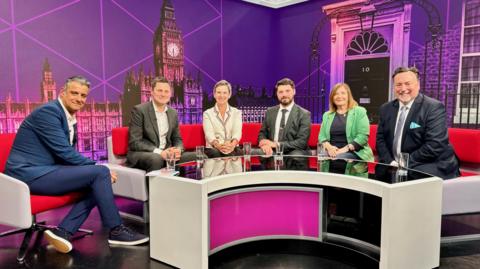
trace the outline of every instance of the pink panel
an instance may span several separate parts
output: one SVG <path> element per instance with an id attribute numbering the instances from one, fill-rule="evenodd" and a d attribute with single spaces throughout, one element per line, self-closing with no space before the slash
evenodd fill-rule
<path id="1" fill-rule="evenodd" d="M 241 239 L 259 236 L 292 235 L 299 236 L 319 237 L 319 216 L 320 208 L 319 193 L 311 191 L 287 190 L 266 190 L 264 191 L 253 191 L 233 194 L 217 198 L 210 201 L 210 248 L 211 250 L 224 244 Z"/>

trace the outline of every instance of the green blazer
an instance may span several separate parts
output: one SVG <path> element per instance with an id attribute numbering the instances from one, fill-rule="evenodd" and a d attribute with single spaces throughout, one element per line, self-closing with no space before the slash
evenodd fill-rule
<path id="1" fill-rule="evenodd" d="M 373 153 L 368 143 L 368 139 L 370 131 L 369 120 L 367 116 L 366 109 L 360 106 L 356 106 L 348 111 L 346 126 L 346 130 L 347 142 L 350 143 L 355 142 L 362 146 L 360 150 L 355 152 L 359 157 L 361 159 L 367 161 L 374 161 Z M 323 115 L 320 133 L 319 134 L 318 141 L 321 142 L 330 141 L 330 130 L 335 114 L 335 112 L 326 111 Z"/>

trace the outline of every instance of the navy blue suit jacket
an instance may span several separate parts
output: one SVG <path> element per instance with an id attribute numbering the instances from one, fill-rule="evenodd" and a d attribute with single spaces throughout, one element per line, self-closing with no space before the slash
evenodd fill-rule
<path id="1" fill-rule="evenodd" d="M 409 112 L 404 125 L 401 144 L 401 152 L 410 153 L 409 167 L 415 169 L 438 176 L 445 179 L 454 177 L 459 175 L 458 165 L 458 161 L 455 155 L 453 148 L 449 143 L 448 134 L 448 129 L 446 123 L 446 114 L 444 105 L 439 101 L 419 93 L 415 99 Z M 389 164 L 394 160 L 393 153 L 393 142 L 397 115 L 399 108 L 399 100 L 394 100 L 381 106 L 380 111 L 380 120 L 378 125 L 376 141 L 376 147 L 380 162 Z"/>
<path id="2" fill-rule="evenodd" d="M 62 166 L 75 165 L 88 165 L 95 164 L 94 161 L 80 154 L 69 142 L 69 130 L 66 115 L 59 101 L 55 100 L 41 106 L 33 111 L 22 123 L 17 133 L 8 159 L 6 164 L 5 173 L 6 174 L 23 181 L 27 183 Z"/>

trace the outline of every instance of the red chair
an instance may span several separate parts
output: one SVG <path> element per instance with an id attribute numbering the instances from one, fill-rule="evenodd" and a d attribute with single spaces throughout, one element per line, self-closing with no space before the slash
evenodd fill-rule
<path id="1" fill-rule="evenodd" d="M 24 261 L 30 240 L 34 232 L 42 231 L 55 227 L 45 225 L 45 221 L 37 222 L 36 215 L 49 210 L 59 208 L 73 203 L 81 198 L 82 193 L 76 192 L 60 196 L 51 196 L 31 195 L 28 186 L 23 182 L 4 174 L 3 173 L 7 159 L 16 134 L 0 134 L 0 173 L 0 202 L 2 208 L 0 211 L 0 224 L 16 227 L 16 229 L 4 232 L 0 234 L 0 238 L 6 236 L 19 233 L 25 233 L 25 235 L 17 256 L 17 260 L 21 263 Z M 82 234 L 78 237 L 94 234 L 90 231 L 81 229 Z"/>
<path id="2" fill-rule="evenodd" d="M 188 151 L 195 151 L 196 147 L 197 146 L 201 145 L 205 145 L 206 141 L 205 140 L 205 136 L 203 130 L 203 125 L 201 124 L 183 124 L 179 126 L 179 128 L 184 145 L 184 149 Z"/>
<path id="3" fill-rule="evenodd" d="M 242 137 L 240 141 L 239 142 L 240 145 L 244 143 L 245 142 L 250 142 L 253 148 L 254 147 L 258 146 L 258 135 L 260 131 L 262 124 L 263 123 L 243 123 L 242 128 Z"/>

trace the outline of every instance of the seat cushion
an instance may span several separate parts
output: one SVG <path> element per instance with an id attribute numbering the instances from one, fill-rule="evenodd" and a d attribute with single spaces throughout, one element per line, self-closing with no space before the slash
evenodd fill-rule
<path id="1" fill-rule="evenodd" d="M 371 124 L 373 125 L 370 125 L 370 132 L 369 136 L 368 143 L 374 154 L 376 154 L 376 139 L 377 127 L 379 126 Z"/>
<path id="2" fill-rule="evenodd" d="M 195 150 L 196 146 L 202 145 L 206 144 L 205 140 L 205 136 L 203 130 L 203 125 L 201 124 L 184 124 L 179 127 L 185 150 L 189 150 L 190 151 Z"/>
<path id="3" fill-rule="evenodd" d="M 9 154 L 15 138 L 15 134 L 0 134 L 0 172 L 3 172 L 5 168 L 6 162 L 8 158 Z"/>
<path id="4" fill-rule="evenodd" d="M 144 202 L 148 200 L 146 172 L 140 169 L 127 167 L 125 166 L 113 164 L 107 164 L 110 170 L 117 173 L 117 181 L 112 187 L 114 194 L 117 195 L 128 198 Z"/>
<path id="5" fill-rule="evenodd" d="M 471 129 L 455 128 L 449 128 L 448 132 L 449 134 L 449 140 L 453 147 L 456 154 L 460 160 L 460 161 L 465 162 L 476 163 L 480 164 L 480 130 Z"/>
<path id="6" fill-rule="evenodd" d="M 243 123 L 242 128 L 242 137 L 240 141 L 240 145 L 241 144 L 245 142 L 250 142 L 252 146 L 257 146 L 258 144 L 258 135 L 262 125 L 261 123 Z"/>
<path id="7" fill-rule="evenodd" d="M 30 196 L 31 210 L 32 214 L 37 214 L 49 210 L 62 207 L 66 205 L 71 204 L 75 202 L 80 199 L 84 194 L 80 192 L 73 192 L 64 195 L 58 196 L 54 196 L 32 195 Z"/>
<path id="8" fill-rule="evenodd" d="M 318 136 L 320 131 L 321 125 L 319 124 L 312 124 L 311 126 L 311 130 L 308 142 L 308 146 L 312 149 L 316 149 L 316 148 L 318 141 Z"/>
<path id="9" fill-rule="evenodd" d="M 442 212 L 443 215 L 474 213 L 480 212 L 480 195 L 478 195 L 480 192 L 480 176 L 473 176 L 461 177 L 453 179 L 443 181 L 443 189 Z"/>
<path id="10" fill-rule="evenodd" d="M 112 138 L 113 152 L 115 155 L 124 156 L 127 154 L 128 150 L 128 127 L 121 127 L 117 128 L 113 128 L 112 131 Z"/>

